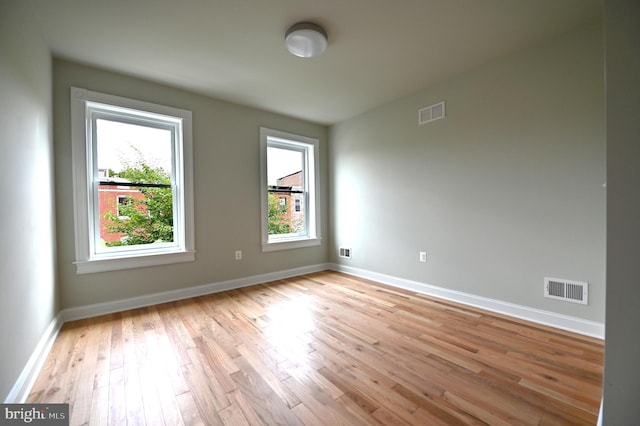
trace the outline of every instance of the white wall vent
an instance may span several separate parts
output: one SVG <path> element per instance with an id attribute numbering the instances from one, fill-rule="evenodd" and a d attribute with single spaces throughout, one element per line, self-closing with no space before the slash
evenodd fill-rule
<path id="1" fill-rule="evenodd" d="M 588 283 L 563 279 L 551 278 L 545 277 L 544 292 L 545 297 L 577 303 L 584 304 L 588 304 Z"/>
<path id="2" fill-rule="evenodd" d="M 437 120 L 445 117 L 445 102 L 443 101 L 436 104 L 429 106 L 423 108 L 418 111 L 419 119 L 419 125 L 423 124 Z"/>
<path id="3" fill-rule="evenodd" d="M 339 257 L 344 258 L 351 259 L 351 249 L 349 248 L 340 247 L 339 250 Z"/>

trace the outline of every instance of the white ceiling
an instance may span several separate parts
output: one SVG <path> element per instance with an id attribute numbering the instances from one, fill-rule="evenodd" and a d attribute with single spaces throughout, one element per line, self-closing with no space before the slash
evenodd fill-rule
<path id="1" fill-rule="evenodd" d="M 603 0 L 196 0 L 29 0 L 46 41 L 56 56 L 164 83 L 219 98 L 324 124 L 333 124 L 462 72 L 492 59 L 556 36 L 601 17 Z M 328 34 L 330 46 L 322 56 L 311 59 L 294 58 L 284 47 L 284 33 L 289 26 L 304 19 L 323 25 Z"/>

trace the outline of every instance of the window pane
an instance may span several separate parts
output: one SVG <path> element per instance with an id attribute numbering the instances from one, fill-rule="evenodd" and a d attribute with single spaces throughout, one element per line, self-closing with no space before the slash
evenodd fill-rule
<path id="1" fill-rule="evenodd" d="M 267 147 L 268 202 L 268 235 L 275 235 L 289 234 L 298 235 L 306 233 L 304 210 L 300 208 L 300 203 L 304 201 L 304 177 L 303 173 L 304 151 L 293 149 L 286 149 L 274 147 Z"/>
<path id="2" fill-rule="evenodd" d="M 96 251 L 101 252 L 107 251 L 113 247 L 170 243 L 174 241 L 173 220 L 172 188 L 124 186 L 116 184 L 100 185 L 99 190 L 99 208 L 100 240 L 97 244 Z"/>
<path id="3" fill-rule="evenodd" d="M 286 178 L 297 173 L 301 173 L 303 162 L 303 151 L 278 148 L 272 147 L 268 147 L 267 152 L 267 165 L 268 183 L 270 186 L 281 185 L 286 185 L 292 180 Z M 299 183 L 299 187 L 303 184 Z"/>
<path id="4" fill-rule="evenodd" d="M 174 241 L 173 217 L 173 208 L 174 198 L 171 186 L 172 142 L 172 130 L 103 119 L 96 119 L 96 143 L 98 174 L 98 208 L 99 238 L 96 238 L 96 252 L 105 252 L 119 246 L 134 246 L 170 243 Z M 134 184 L 151 184 L 151 186 L 138 186 Z"/>
<path id="5" fill-rule="evenodd" d="M 148 168 L 150 172 L 153 170 L 162 171 L 162 175 L 158 177 L 151 173 L 138 176 L 144 179 L 144 183 L 164 183 L 164 177 L 171 176 L 172 133 L 171 129 L 164 129 L 103 119 L 96 119 L 97 150 L 97 164 L 101 178 L 106 172 L 108 177 L 127 169 L 141 169 Z"/>

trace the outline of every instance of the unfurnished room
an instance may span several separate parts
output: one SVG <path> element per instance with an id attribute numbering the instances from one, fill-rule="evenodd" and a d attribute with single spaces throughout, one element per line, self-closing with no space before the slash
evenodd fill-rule
<path id="1" fill-rule="evenodd" d="M 396 424 L 419 425 L 635 425 L 640 417 L 640 337 L 640 219 L 640 4 L 630 0 L 350 0 L 135 0 L 1 0 L 0 11 L 1 254 L 0 259 L 0 424 L 103 425 L 317 425 Z"/>

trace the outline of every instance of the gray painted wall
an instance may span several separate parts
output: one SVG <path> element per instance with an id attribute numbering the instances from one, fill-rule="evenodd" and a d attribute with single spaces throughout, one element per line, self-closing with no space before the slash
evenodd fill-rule
<path id="1" fill-rule="evenodd" d="M 338 263 L 499 300 L 602 322 L 605 314 L 605 153 L 603 49 L 602 23 L 598 22 L 546 43 L 491 62 L 469 72 L 331 127 L 330 166 L 332 233 L 330 256 Z M 590 284 L 589 306 L 542 298 L 544 276 L 586 281 Z M 417 109 L 445 99 L 447 118 L 420 127 L 417 122 Z M 336 257 L 338 246 L 352 247 L 352 260 L 343 260 Z M 418 251 L 428 252 L 428 263 L 418 263 Z"/>
<path id="2" fill-rule="evenodd" d="M 154 293 L 323 263 L 327 260 L 327 245 L 296 250 L 261 253 L 260 229 L 259 130 L 261 126 L 320 139 L 322 229 L 327 231 L 327 128 L 322 126 L 210 98 L 141 80 L 54 59 L 54 95 L 56 187 L 59 270 L 62 309 L 119 300 Z M 76 274 L 74 264 L 73 213 L 70 130 L 70 86 L 191 110 L 193 114 L 196 261 L 165 266 L 81 275 Z M 234 250 L 243 250 L 243 261 L 234 261 Z"/>
<path id="3" fill-rule="evenodd" d="M 252 212 L 258 210 L 257 163 L 257 129 L 261 125 L 321 138 L 322 170 L 336 188 L 327 200 L 327 181 L 323 180 L 323 225 L 327 225 L 327 204 L 332 215 L 331 259 L 339 243 L 354 247 L 354 259 L 347 264 L 499 299 L 602 321 L 604 313 L 604 141 L 601 27 L 594 26 L 490 64 L 331 128 L 332 148 L 328 156 L 326 128 L 130 78 L 61 61 L 55 61 L 56 180 L 61 278 L 58 285 L 63 293 L 66 308 L 323 262 L 327 260 L 327 246 L 292 252 L 262 254 L 259 250 L 259 222 Z M 73 85 L 194 110 L 195 122 L 197 263 L 76 277 L 71 263 L 73 256 L 71 214 L 68 85 Z M 23 2 L 0 2 L 0 141 L 0 182 L 2 194 L 13 202 L 0 204 L 2 239 L 12 243 L 0 245 L 0 394 L 6 396 L 59 307 L 56 295 L 56 261 L 52 182 L 53 168 L 51 128 L 51 60 Z M 640 345 L 635 327 L 640 321 L 639 209 L 639 110 L 638 3 L 628 0 L 605 0 L 608 87 L 607 316 L 604 411 L 605 425 L 624 425 L 640 417 L 637 397 L 640 393 Z M 545 274 L 590 281 L 592 303 L 587 307 L 542 300 L 540 280 Z M 416 123 L 416 109 L 442 99 L 448 101 L 447 119 L 419 128 Z M 239 263 L 231 261 L 234 249 L 243 249 L 246 259 Z M 427 265 L 417 263 L 418 250 L 430 252 Z"/>
<path id="4" fill-rule="evenodd" d="M 607 111 L 607 163 L 608 185 L 607 208 L 607 288 L 606 331 L 603 424 L 609 426 L 638 424 L 640 420 L 640 255 L 640 24 L 640 4 L 635 0 L 605 0 L 605 7 Z"/>
<path id="5" fill-rule="evenodd" d="M 26 364 L 41 337 L 58 311 L 55 283 L 55 233 L 53 211 L 53 152 L 51 130 L 51 60 L 49 52 L 35 27 L 26 2 L 4 2 L 0 3 L 0 140 L 2 153 L 0 157 L 0 192 L 3 200 L 0 207 L 0 323 L 0 397 L 4 401 Z"/>

